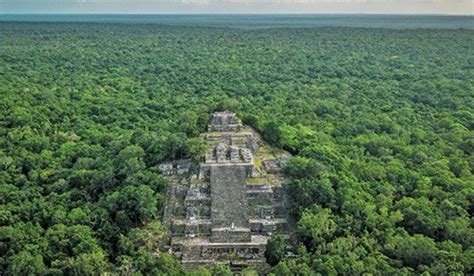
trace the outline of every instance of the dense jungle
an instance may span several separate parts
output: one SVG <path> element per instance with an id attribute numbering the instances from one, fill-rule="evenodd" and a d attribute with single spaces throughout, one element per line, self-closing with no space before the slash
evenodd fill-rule
<path id="1" fill-rule="evenodd" d="M 157 250 L 165 238 L 166 230 L 160 221 L 160 211 L 168 181 L 159 173 L 158 165 L 168 160 L 197 157 L 203 151 L 199 134 L 205 132 L 209 116 L 216 110 L 234 110 L 244 122 L 259 131 L 267 142 L 294 155 L 283 170 L 291 182 L 286 186 L 295 230 L 290 241 L 276 235 L 269 241 L 267 258 L 275 275 L 417 275 L 468 275 L 474 273 L 474 177 L 474 30 L 467 28 L 379 28 L 315 26 L 234 27 L 112 22 L 0 22 L 0 275 L 49 274 L 87 275 L 106 273 L 125 275 L 229 275 L 229 269 L 222 265 L 187 273 L 171 255 Z"/>

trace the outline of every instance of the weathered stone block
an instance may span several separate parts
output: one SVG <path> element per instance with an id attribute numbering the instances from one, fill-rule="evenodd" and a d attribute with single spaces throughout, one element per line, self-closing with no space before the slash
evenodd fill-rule
<path id="1" fill-rule="evenodd" d="M 247 201 L 245 184 L 246 172 L 245 167 L 236 165 L 232 166 L 212 166 L 210 179 L 211 185 L 211 195 L 212 199 L 211 208 L 211 213 L 213 224 L 219 227 L 231 227 L 232 223 L 236 227 L 247 227 L 248 222 L 247 209 Z"/>
<path id="2" fill-rule="evenodd" d="M 173 173 L 173 164 L 171 163 L 165 163 L 158 165 L 158 168 L 163 176 L 171 176 Z"/>
<path id="3" fill-rule="evenodd" d="M 277 160 L 264 160 L 262 163 L 265 170 L 270 173 L 277 173 L 281 170 L 280 169 L 276 161 Z"/>
<path id="4" fill-rule="evenodd" d="M 251 241 L 251 233 L 250 228 L 247 227 L 243 228 L 232 228 L 224 227 L 222 228 L 212 228 L 212 233 L 210 238 L 211 242 L 225 242 L 229 243 L 238 242 L 247 242 Z"/>

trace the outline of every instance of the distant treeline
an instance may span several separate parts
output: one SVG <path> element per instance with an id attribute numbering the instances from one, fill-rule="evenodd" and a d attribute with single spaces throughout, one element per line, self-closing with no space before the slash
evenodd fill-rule
<path id="1" fill-rule="evenodd" d="M 348 14 L 193 14 L 71 14 L 0 14 L 0 22 L 30 22 L 83 23 L 92 23 L 149 24 L 155 24 L 173 26 L 185 26 L 246 28 L 250 29 L 292 27 L 348 27 L 371 28 L 408 29 L 461 29 L 474 29 L 474 25 L 472 15 L 416 15 Z"/>

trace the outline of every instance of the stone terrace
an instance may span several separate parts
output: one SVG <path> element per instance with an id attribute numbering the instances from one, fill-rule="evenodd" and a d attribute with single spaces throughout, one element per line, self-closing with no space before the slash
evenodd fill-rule
<path id="1" fill-rule="evenodd" d="M 207 132 L 203 137 L 209 145 L 204 161 L 195 170 L 189 162 L 179 161 L 159 166 L 163 174 L 170 176 L 174 184 L 170 188 L 167 194 L 164 213 L 164 221 L 171 231 L 171 252 L 189 269 L 220 263 L 227 263 L 237 272 L 244 267 L 251 267 L 265 273 L 269 268 L 265 261 L 264 254 L 267 241 L 271 234 L 277 232 L 285 233 L 287 227 L 285 199 L 281 186 L 283 179 L 279 174 L 279 165 L 289 157 L 285 153 L 278 160 L 259 153 L 261 145 L 268 147 L 253 130 L 242 125 L 234 112 L 217 112 L 212 115 Z M 273 165 L 268 171 L 262 165 L 269 162 Z"/>

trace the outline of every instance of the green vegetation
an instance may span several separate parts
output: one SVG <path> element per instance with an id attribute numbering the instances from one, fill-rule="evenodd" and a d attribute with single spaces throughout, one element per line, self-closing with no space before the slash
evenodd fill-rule
<path id="1" fill-rule="evenodd" d="M 226 108 L 236 109 L 243 121 L 259 130 L 267 141 L 296 155 L 285 169 L 292 182 L 287 187 L 291 200 L 291 211 L 297 226 L 296 237 L 288 242 L 296 258 L 286 258 L 281 239 L 273 238 L 269 246 L 278 250 L 267 256 L 276 275 L 359 274 L 391 275 L 429 273 L 436 275 L 474 274 L 474 231 L 472 225 L 474 190 L 474 110 L 474 32 L 470 30 L 401 30 L 323 27 L 313 28 L 238 29 L 121 24 L 59 23 L 4 23 L 0 26 L 0 271 L 10 275 L 33 274 L 98 274 L 102 272 L 177 275 L 185 272 L 170 255 L 155 252 L 164 234 L 158 215 L 167 182 L 159 173 L 156 165 L 166 160 L 194 157 L 203 150 L 198 138 L 205 129 L 210 111 Z M 209 270 L 201 270 L 195 275 L 228 274 L 228 268 L 217 266 Z"/>
<path id="2" fill-rule="evenodd" d="M 247 178 L 247 183 L 253 185 L 262 185 L 266 184 L 266 179 L 264 178 Z"/>
<path id="3" fill-rule="evenodd" d="M 285 256 L 286 250 L 286 246 L 285 241 L 283 236 L 278 234 L 275 234 L 269 239 L 266 247 L 265 256 L 267 260 L 268 264 L 274 266 L 280 262 Z"/>

